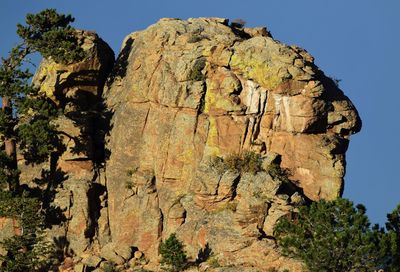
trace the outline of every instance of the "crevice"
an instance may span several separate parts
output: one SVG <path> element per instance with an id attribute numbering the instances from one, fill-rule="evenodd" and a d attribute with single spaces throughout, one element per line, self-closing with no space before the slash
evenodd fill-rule
<path id="1" fill-rule="evenodd" d="M 151 107 L 149 105 L 149 107 L 146 114 L 144 122 L 141 133 L 143 136 L 144 131 L 146 127 L 148 118 L 150 111 Z"/>
<path id="2" fill-rule="evenodd" d="M 105 193 L 105 197 L 104 202 L 105 200 L 106 204 L 104 208 L 106 209 L 106 224 L 108 231 L 108 235 L 111 241 L 112 239 L 112 234 L 111 230 L 109 214 L 108 197 L 109 194 L 107 184 L 107 176 L 105 175 L 106 171 L 106 167 L 104 164 L 104 183 Z"/>
<path id="3" fill-rule="evenodd" d="M 162 234 L 164 230 L 164 215 L 161 208 L 159 208 L 160 218 L 159 217 L 158 233 L 158 238 L 161 238 L 162 236 Z"/>
<path id="4" fill-rule="evenodd" d="M 230 200 L 234 200 L 237 195 L 237 188 L 241 178 L 241 175 L 238 175 L 237 179 L 236 177 L 235 179 L 232 183 L 231 189 L 232 191 L 232 195 Z"/>
<path id="5" fill-rule="evenodd" d="M 216 197 L 218 195 L 220 183 L 223 176 L 223 174 L 221 174 L 221 176 L 220 174 L 216 185 L 215 193 Z"/>
<path id="6" fill-rule="evenodd" d="M 257 228 L 260 234 L 257 238 L 259 240 L 266 239 L 272 237 L 274 239 L 276 239 L 271 236 L 268 236 L 264 231 L 262 228 L 258 228 L 257 226 Z"/>
<path id="7" fill-rule="evenodd" d="M 98 219 L 100 218 L 101 202 L 101 196 L 106 192 L 106 188 L 105 186 L 98 183 L 92 183 L 87 193 L 88 205 L 88 224 L 86 229 L 84 233 L 86 238 L 89 238 L 92 243 L 97 233 L 98 227 Z"/>
<path id="8" fill-rule="evenodd" d="M 203 92 L 199 101 L 199 105 L 197 110 L 197 115 L 199 115 L 203 113 L 204 113 L 205 107 L 205 103 L 206 103 L 205 99 L 207 91 L 207 88 L 206 81 L 203 81 L 202 85 L 203 87 Z"/>
<path id="9" fill-rule="evenodd" d="M 241 150 L 243 150 L 244 145 L 246 141 L 247 136 L 249 128 L 249 119 L 246 119 L 246 125 L 245 130 L 243 134 L 243 139 L 241 145 Z"/>

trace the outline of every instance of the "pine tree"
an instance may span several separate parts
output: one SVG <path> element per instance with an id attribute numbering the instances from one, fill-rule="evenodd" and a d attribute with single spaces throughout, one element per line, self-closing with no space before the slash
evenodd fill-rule
<path id="1" fill-rule="evenodd" d="M 309 206 L 300 207 L 299 212 L 290 219 L 286 217 L 281 218 L 275 228 L 275 235 L 282 250 L 285 255 L 302 260 L 310 272 L 358 271 L 362 272 L 377 271 L 380 269 L 386 269 L 383 271 L 399 271 L 397 270 L 386 270 L 393 261 L 393 253 L 399 250 L 395 248 L 392 237 L 377 225 L 371 227 L 367 216 L 365 207 L 361 204 L 354 207 L 351 201 L 344 199 L 338 199 L 334 201 L 327 201 L 323 200 L 313 203 Z"/>
<path id="2" fill-rule="evenodd" d="M 391 253 L 388 259 L 388 268 L 384 271 L 393 272 L 400 272 L 400 203 L 391 213 L 387 215 L 387 219 L 386 228 L 388 232 L 388 240 L 387 244 L 390 245 L 390 251 Z"/>
<path id="3" fill-rule="evenodd" d="M 2 245 L 8 252 L 7 256 L 2 257 L 4 267 L 0 267 L 0 271 L 39 271 L 42 264 L 41 255 L 46 254 L 46 246 L 40 234 L 43 224 L 43 220 L 40 200 L 31 197 L 28 191 L 20 188 L 19 183 L 19 171 L 17 163 L 17 144 L 27 164 L 34 164 L 46 161 L 52 153 L 57 152 L 61 147 L 56 126 L 52 124 L 52 120 L 56 118 L 59 112 L 54 103 L 43 94 L 31 86 L 28 82 L 32 76 L 28 69 L 23 69 L 30 54 L 37 53 L 56 62 L 67 64 L 84 59 L 84 53 L 75 35 L 75 30 L 69 25 L 75 20 L 69 15 L 58 14 L 55 9 L 47 9 L 37 14 L 27 14 L 26 19 L 26 25 L 18 24 L 17 33 L 23 40 L 11 50 L 8 58 L 3 58 L 0 67 L 0 94 L 2 105 L 0 113 L 0 133 L 4 143 L 0 148 L 0 216 L 16 219 L 19 223 L 21 233 L 3 241 Z"/>
<path id="4" fill-rule="evenodd" d="M 187 257 L 182 242 L 178 240 L 175 233 L 174 233 L 169 236 L 169 238 L 160 244 L 160 253 L 162 257 L 161 264 L 167 265 L 169 267 L 168 271 L 176 272 L 183 270 L 187 263 Z"/>

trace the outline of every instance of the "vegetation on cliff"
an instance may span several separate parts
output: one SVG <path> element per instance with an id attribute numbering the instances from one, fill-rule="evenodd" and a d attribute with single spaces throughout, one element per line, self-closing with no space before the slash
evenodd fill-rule
<path id="1" fill-rule="evenodd" d="M 8 57 L 2 60 L 0 68 L 0 95 L 2 99 L 2 109 L 0 113 L 0 132 L 3 138 L 4 146 L 0 154 L 0 216 L 12 218 L 18 222 L 19 231 L 12 237 L 2 241 L 2 245 L 7 251 L 7 255 L 1 256 L 2 264 L 0 271 L 39 271 L 49 261 L 45 257 L 49 252 L 49 246 L 44 241 L 39 231 L 44 227 L 43 214 L 43 206 L 40 199 L 36 198 L 28 187 L 20 185 L 19 176 L 20 172 L 17 162 L 17 145 L 22 154 L 26 164 L 36 164 L 48 160 L 51 155 L 59 151 L 61 146 L 55 126 L 51 122 L 59 113 L 53 102 L 30 85 L 29 81 L 32 75 L 26 67 L 29 54 L 38 53 L 47 58 L 51 58 L 60 63 L 67 63 L 80 60 L 85 56 L 74 35 L 74 30 L 69 24 L 75 20 L 70 16 L 59 14 L 53 9 L 47 9 L 37 14 L 28 14 L 26 18 L 26 25 L 18 25 L 17 34 L 21 37 L 22 41 L 12 49 Z"/>
<path id="2" fill-rule="evenodd" d="M 388 215 L 388 222 L 385 230 L 377 225 L 371 227 L 363 205 L 354 206 L 351 201 L 340 198 L 334 201 L 327 201 L 323 200 L 313 203 L 309 206 L 300 207 L 298 213 L 294 214 L 292 218 L 282 217 L 275 228 L 275 235 L 285 255 L 301 259 L 305 264 L 310 272 L 349 271 L 376 271 L 380 269 L 394 272 L 399 270 L 400 223 L 399 218 L 400 206 Z"/>
<path id="3" fill-rule="evenodd" d="M 152 27 L 152 31 L 144 31 L 127 39 L 111 75 L 104 100 L 102 96 L 103 84 L 115 58 L 101 56 L 106 47 L 105 43 L 90 52 L 91 65 L 75 64 L 83 58 L 88 45 L 76 38 L 74 29 L 69 25 L 74 19 L 50 9 L 36 15 L 28 14 L 25 26 L 18 25 L 18 33 L 23 40 L 0 65 L 0 92 L 3 107 L 0 113 L 0 133 L 5 141 L 0 147 L 0 217 L 15 220 L 15 235 L 1 242 L 7 253 L 1 256 L 0 271 L 46 271 L 51 248 L 42 237 L 44 225 L 57 220 L 46 211 L 52 203 L 68 215 L 59 261 L 84 269 L 112 271 L 123 266 L 135 269 L 139 265 L 158 264 L 159 256 L 165 268 L 172 271 L 181 271 L 201 252 L 194 263 L 208 262 L 211 266 L 232 266 L 245 264 L 254 268 L 298 271 L 302 263 L 282 256 L 275 248 L 273 226 L 282 215 L 275 233 L 284 253 L 305 263 L 310 271 L 366 271 L 383 268 L 394 272 L 399 267 L 400 207 L 389 215 L 386 230 L 370 226 L 363 207 L 342 199 L 331 202 L 321 201 L 299 208 L 299 213 L 292 213 L 309 199 L 317 201 L 323 198 L 334 199 L 340 194 L 344 172 L 344 153 L 348 145 L 347 136 L 358 131 L 361 125 L 357 112 L 350 102 L 316 67 L 311 56 L 300 48 L 283 45 L 273 40 L 265 29 L 242 29 L 243 23 L 238 21 L 229 26 L 225 20 L 218 19 L 164 20 Z M 21 182 L 16 150 L 22 162 L 32 165 L 47 162 L 51 169 L 40 168 L 47 178 L 33 189 Z M 23 69 L 28 55 L 36 52 L 47 58 L 37 74 L 40 91 L 29 84 L 30 72 Z M 94 155 L 89 145 L 95 142 L 93 149 L 104 149 L 104 142 L 92 136 L 110 132 L 113 128 L 107 146 L 112 152 L 107 161 L 107 171 L 92 164 L 94 157 L 107 158 L 106 154 Z M 94 105 L 103 104 L 113 115 L 112 126 L 98 124 L 98 110 Z M 63 131 L 71 146 L 63 146 L 55 121 L 58 117 L 71 120 L 64 122 Z M 265 166 L 266 153 L 279 155 L 279 159 Z M 217 153 L 204 168 L 200 169 L 201 158 Z M 162 243 L 160 238 L 166 232 L 179 231 L 180 242 L 174 233 Z M 229 153 L 238 150 L 245 150 L 252 144 L 257 152 Z M 61 177 L 58 185 L 52 184 L 59 166 Z M 59 111 L 62 107 L 71 111 L 64 115 Z M 58 191 L 50 198 L 49 190 Z M 176 51 L 182 54 L 177 60 Z"/>
<path id="4" fill-rule="evenodd" d="M 172 233 L 165 241 L 160 244 L 160 253 L 162 257 L 161 264 L 166 265 L 166 269 L 169 271 L 174 272 L 182 271 L 187 264 L 187 258 L 186 254 L 184 250 L 184 246 L 181 241 L 178 240 L 175 233 Z"/>

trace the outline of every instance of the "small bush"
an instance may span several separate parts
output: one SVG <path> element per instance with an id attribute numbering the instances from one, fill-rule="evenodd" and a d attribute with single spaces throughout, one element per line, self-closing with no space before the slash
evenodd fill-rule
<path id="1" fill-rule="evenodd" d="M 125 184 L 125 188 L 129 190 L 132 190 L 134 187 L 134 183 L 131 181 L 127 181 Z"/>
<path id="2" fill-rule="evenodd" d="M 182 242 L 178 240 L 175 233 L 174 233 L 169 236 L 169 238 L 160 244 L 160 253 L 162 257 L 161 264 L 169 266 L 167 270 L 173 272 L 182 271 L 185 267 L 187 263 L 187 257 Z"/>
<path id="3" fill-rule="evenodd" d="M 261 171 L 261 166 L 262 162 L 261 159 L 261 155 L 254 152 L 245 152 L 242 157 L 241 165 L 241 171 L 243 172 L 247 172 L 255 174 L 256 173 L 260 171 Z"/>
<path id="4" fill-rule="evenodd" d="M 225 159 L 219 157 L 215 157 L 211 158 L 209 166 L 217 170 L 220 174 L 225 172 L 229 170 L 233 171 L 237 171 L 241 173 L 250 173 L 254 174 L 262 170 L 262 162 L 261 155 L 251 151 L 247 151 L 240 155 L 236 154 L 227 155 Z"/>
<path id="5" fill-rule="evenodd" d="M 189 76 L 189 79 L 193 81 L 200 81 L 205 79 L 205 75 L 202 72 L 203 68 L 204 69 L 206 62 L 207 61 L 203 58 L 201 58 L 196 60 L 193 66 Z"/>
<path id="6" fill-rule="evenodd" d="M 138 168 L 139 167 L 133 167 L 135 168 L 128 169 L 126 173 L 128 177 L 129 176 L 132 176 L 137 172 Z"/>
<path id="7" fill-rule="evenodd" d="M 247 22 L 244 20 L 240 18 L 235 18 L 237 19 L 233 19 L 231 23 L 232 28 L 233 27 L 242 28 L 245 26 Z"/>
<path id="8" fill-rule="evenodd" d="M 227 210 L 229 210 L 233 212 L 236 212 L 238 204 L 236 201 L 233 201 L 225 203 L 220 206 L 215 210 L 212 212 L 217 213 Z"/>
<path id="9" fill-rule="evenodd" d="M 217 268 L 221 267 L 221 263 L 220 265 L 219 260 L 217 256 L 213 255 L 211 255 L 207 260 L 207 264 L 212 268 Z"/>
<path id="10" fill-rule="evenodd" d="M 196 34 L 195 34 L 188 39 L 188 43 L 195 43 L 200 41 L 204 39 L 208 39 L 208 37 L 204 35 Z"/>
<path id="11" fill-rule="evenodd" d="M 276 162 L 273 162 L 267 166 L 267 172 L 275 179 L 277 179 L 283 182 L 284 183 L 290 183 L 290 181 L 289 177 L 291 174 L 289 170 L 290 169 L 281 168 L 280 164 Z"/>

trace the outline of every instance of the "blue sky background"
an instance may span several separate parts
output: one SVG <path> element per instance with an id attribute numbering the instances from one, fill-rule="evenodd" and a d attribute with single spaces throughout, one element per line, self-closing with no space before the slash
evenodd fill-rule
<path id="1" fill-rule="evenodd" d="M 47 8 L 56 8 L 59 12 L 72 14 L 76 19 L 74 26 L 78 28 L 96 31 L 117 53 L 124 37 L 131 32 L 143 29 L 164 17 L 185 18 L 196 17 L 223 17 L 232 19 L 241 18 L 247 22 L 247 26 L 267 26 L 275 38 L 287 44 L 295 44 L 304 48 L 314 56 L 316 64 L 329 76 L 341 79 L 340 86 L 357 107 L 363 121 L 363 130 L 358 134 L 353 136 L 347 154 L 347 170 L 344 196 L 356 202 L 365 204 L 372 223 L 385 223 L 386 216 L 400 201 L 399 157 L 400 153 L 400 92 L 398 83 L 400 70 L 400 1 L 396 0 L 337 0 L 333 1 L 311 0 L 272 0 L 242 1 L 204 0 L 199 1 L 181 0 L 149 0 L 145 1 L 123 0 L 108 1 L 104 0 L 68 0 L 63 1 L 49 0 L 1 0 L 0 11 L 0 56 L 6 56 L 8 50 L 18 41 L 15 31 L 17 23 L 24 22 L 26 13 L 35 13 Z"/>

